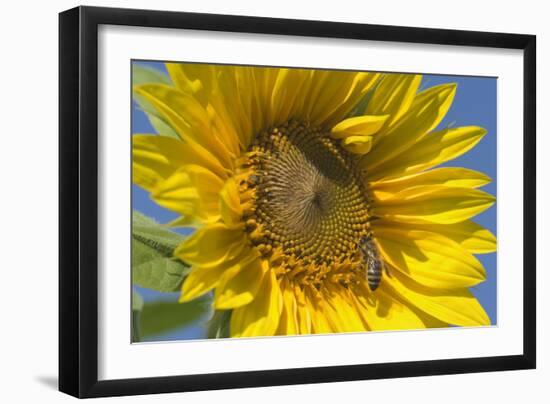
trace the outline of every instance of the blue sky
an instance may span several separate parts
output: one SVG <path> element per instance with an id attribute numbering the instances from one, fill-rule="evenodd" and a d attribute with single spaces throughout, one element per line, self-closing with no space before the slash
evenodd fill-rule
<path id="1" fill-rule="evenodd" d="M 494 181 L 481 189 L 496 196 L 497 174 L 496 170 L 497 130 L 496 124 L 497 114 L 496 98 L 497 94 L 497 78 L 436 75 L 423 75 L 422 89 L 444 83 L 457 83 L 457 92 L 453 103 L 449 111 L 437 129 L 470 125 L 482 126 L 489 132 L 475 148 L 464 155 L 443 165 L 451 167 L 465 167 L 483 172 L 492 178 Z M 474 293 L 489 315 L 492 324 L 496 324 L 497 320 L 496 280 L 497 276 L 496 253 L 476 256 L 483 264 L 487 272 L 487 281 L 470 289 Z M 132 207 L 160 222 L 167 222 L 177 216 L 173 213 L 160 207 L 151 201 L 147 193 L 134 185 L 132 196 Z M 134 103 L 132 114 L 132 133 L 154 133 L 154 130 L 143 113 Z M 157 339 L 172 340 L 204 338 L 204 331 L 201 327 L 192 326 L 163 336 Z M 472 219 L 487 228 L 496 234 L 496 215 L 497 203 L 494 206 Z M 136 288 L 146 301 L 173 299 L 177 299 L 178 294 L 164 294 L 138 287 Z M 141 63 L 165 71 L 163 64 L 153 62 Z"/>

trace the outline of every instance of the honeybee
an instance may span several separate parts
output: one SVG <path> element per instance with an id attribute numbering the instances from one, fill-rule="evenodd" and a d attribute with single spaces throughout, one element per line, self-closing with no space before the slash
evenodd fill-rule
<path id="1" fill-rule="evenodd" d="M 363 258 L 363 263 L 366 267 L 366 276 L 370 291 L 375 291 L 379 286 L 385 266 L 379 251 L 370 234 L 361 238 L 358 244 L 358 248 Z"/>

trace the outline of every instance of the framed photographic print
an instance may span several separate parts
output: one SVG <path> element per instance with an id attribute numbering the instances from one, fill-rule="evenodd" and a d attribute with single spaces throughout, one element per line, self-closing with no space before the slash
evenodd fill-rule
<path id="1" fill-rule="evenodd" d="M 535 36 L 524 35 L 156 11 L 80 7 L 60 13 L 60 390 L 78 397 L 92 397 L 535 368 Z"/>

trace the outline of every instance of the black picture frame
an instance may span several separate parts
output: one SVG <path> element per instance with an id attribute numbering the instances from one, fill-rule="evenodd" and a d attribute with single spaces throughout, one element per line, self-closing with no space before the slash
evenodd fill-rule
<path id="1" fill-rule="evenodd" d="M 77 397 L 96 397 L 313 383 L 524 369 L 533 369 L 536 365 L 536 205 L 535 139 L 536 103 L 536 36 L 530 35 L 480 32 L 314 21 L 143 10 L 80 7 L 59 13 L 59 179 L 60 183 L 59 198 L 59 390 Z M 523 285 L 523 355 L 506 356 L 290 369 L 98 381 L 98 138 L 98 28 L 101 24 L 202 30 L 399 42 L 517 49 L 523 50 L 524 70 L 523 108 L 524 174 L 523 246 L 524 250 Z"/>

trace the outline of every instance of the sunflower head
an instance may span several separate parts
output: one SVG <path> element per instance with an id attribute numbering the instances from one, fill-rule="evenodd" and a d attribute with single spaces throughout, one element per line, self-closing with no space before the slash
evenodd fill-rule
<path id="1" fill-rule="evenodd" d="M 327 277 L 318 270 L 321 266 L 335 267 L 337 263 L 349 262 L 357 254 L 357 242 L 368 233 L 369 224 L 368 199 L 359 169 L 350 153 L 345 150 L 321 128 L 312 127 L 293 121 L 259 134 L 251 145 L 243 164 L 243 171 L 248 176 L 240 181 L 240 193 L 251 193 L 252 202 L 243 217 L 250 240 L 267 258 L 275 252 L 281 263 L 278 272 L 289 274 L 296 266 L 300 267 L 301 278 L 303 282 L 313 281 L 315 277 Z M 299 275 L 295 272 L 293 277 L 296 281 Z"/>
<path id="2" fill-rule="evenodd" d="M 157 203 L 182 215 L 171 225 L 196 227 L 196 231 L 177 248 L 174 254 L 194 268 L 183 284 L 181 301 L 189 301 L 213 290 L 215 310 L 230 312 L 230 336 L 281 335 L 489 324 L 488 316 L 467 288 L 485 280 L 484 268 L 472 253 L 494 252 L 496 243 L 493 235 L 469 219 L 494 204 L 494 197 L 476 189 L 491 180 L 483 174 L 463 168 L 433 168 L 469 150 L 486 134 L 484 129 L 472 126 L 434 131 L 452 103 L 457 87 L 451 83 L 419 91 L 420 75 L 181 64 L 166 64 L 172 84 L 144 84 L 135 87 L 135 92 L 172 136 L 142 135 L 133 136 L 133 178 Z"/>

